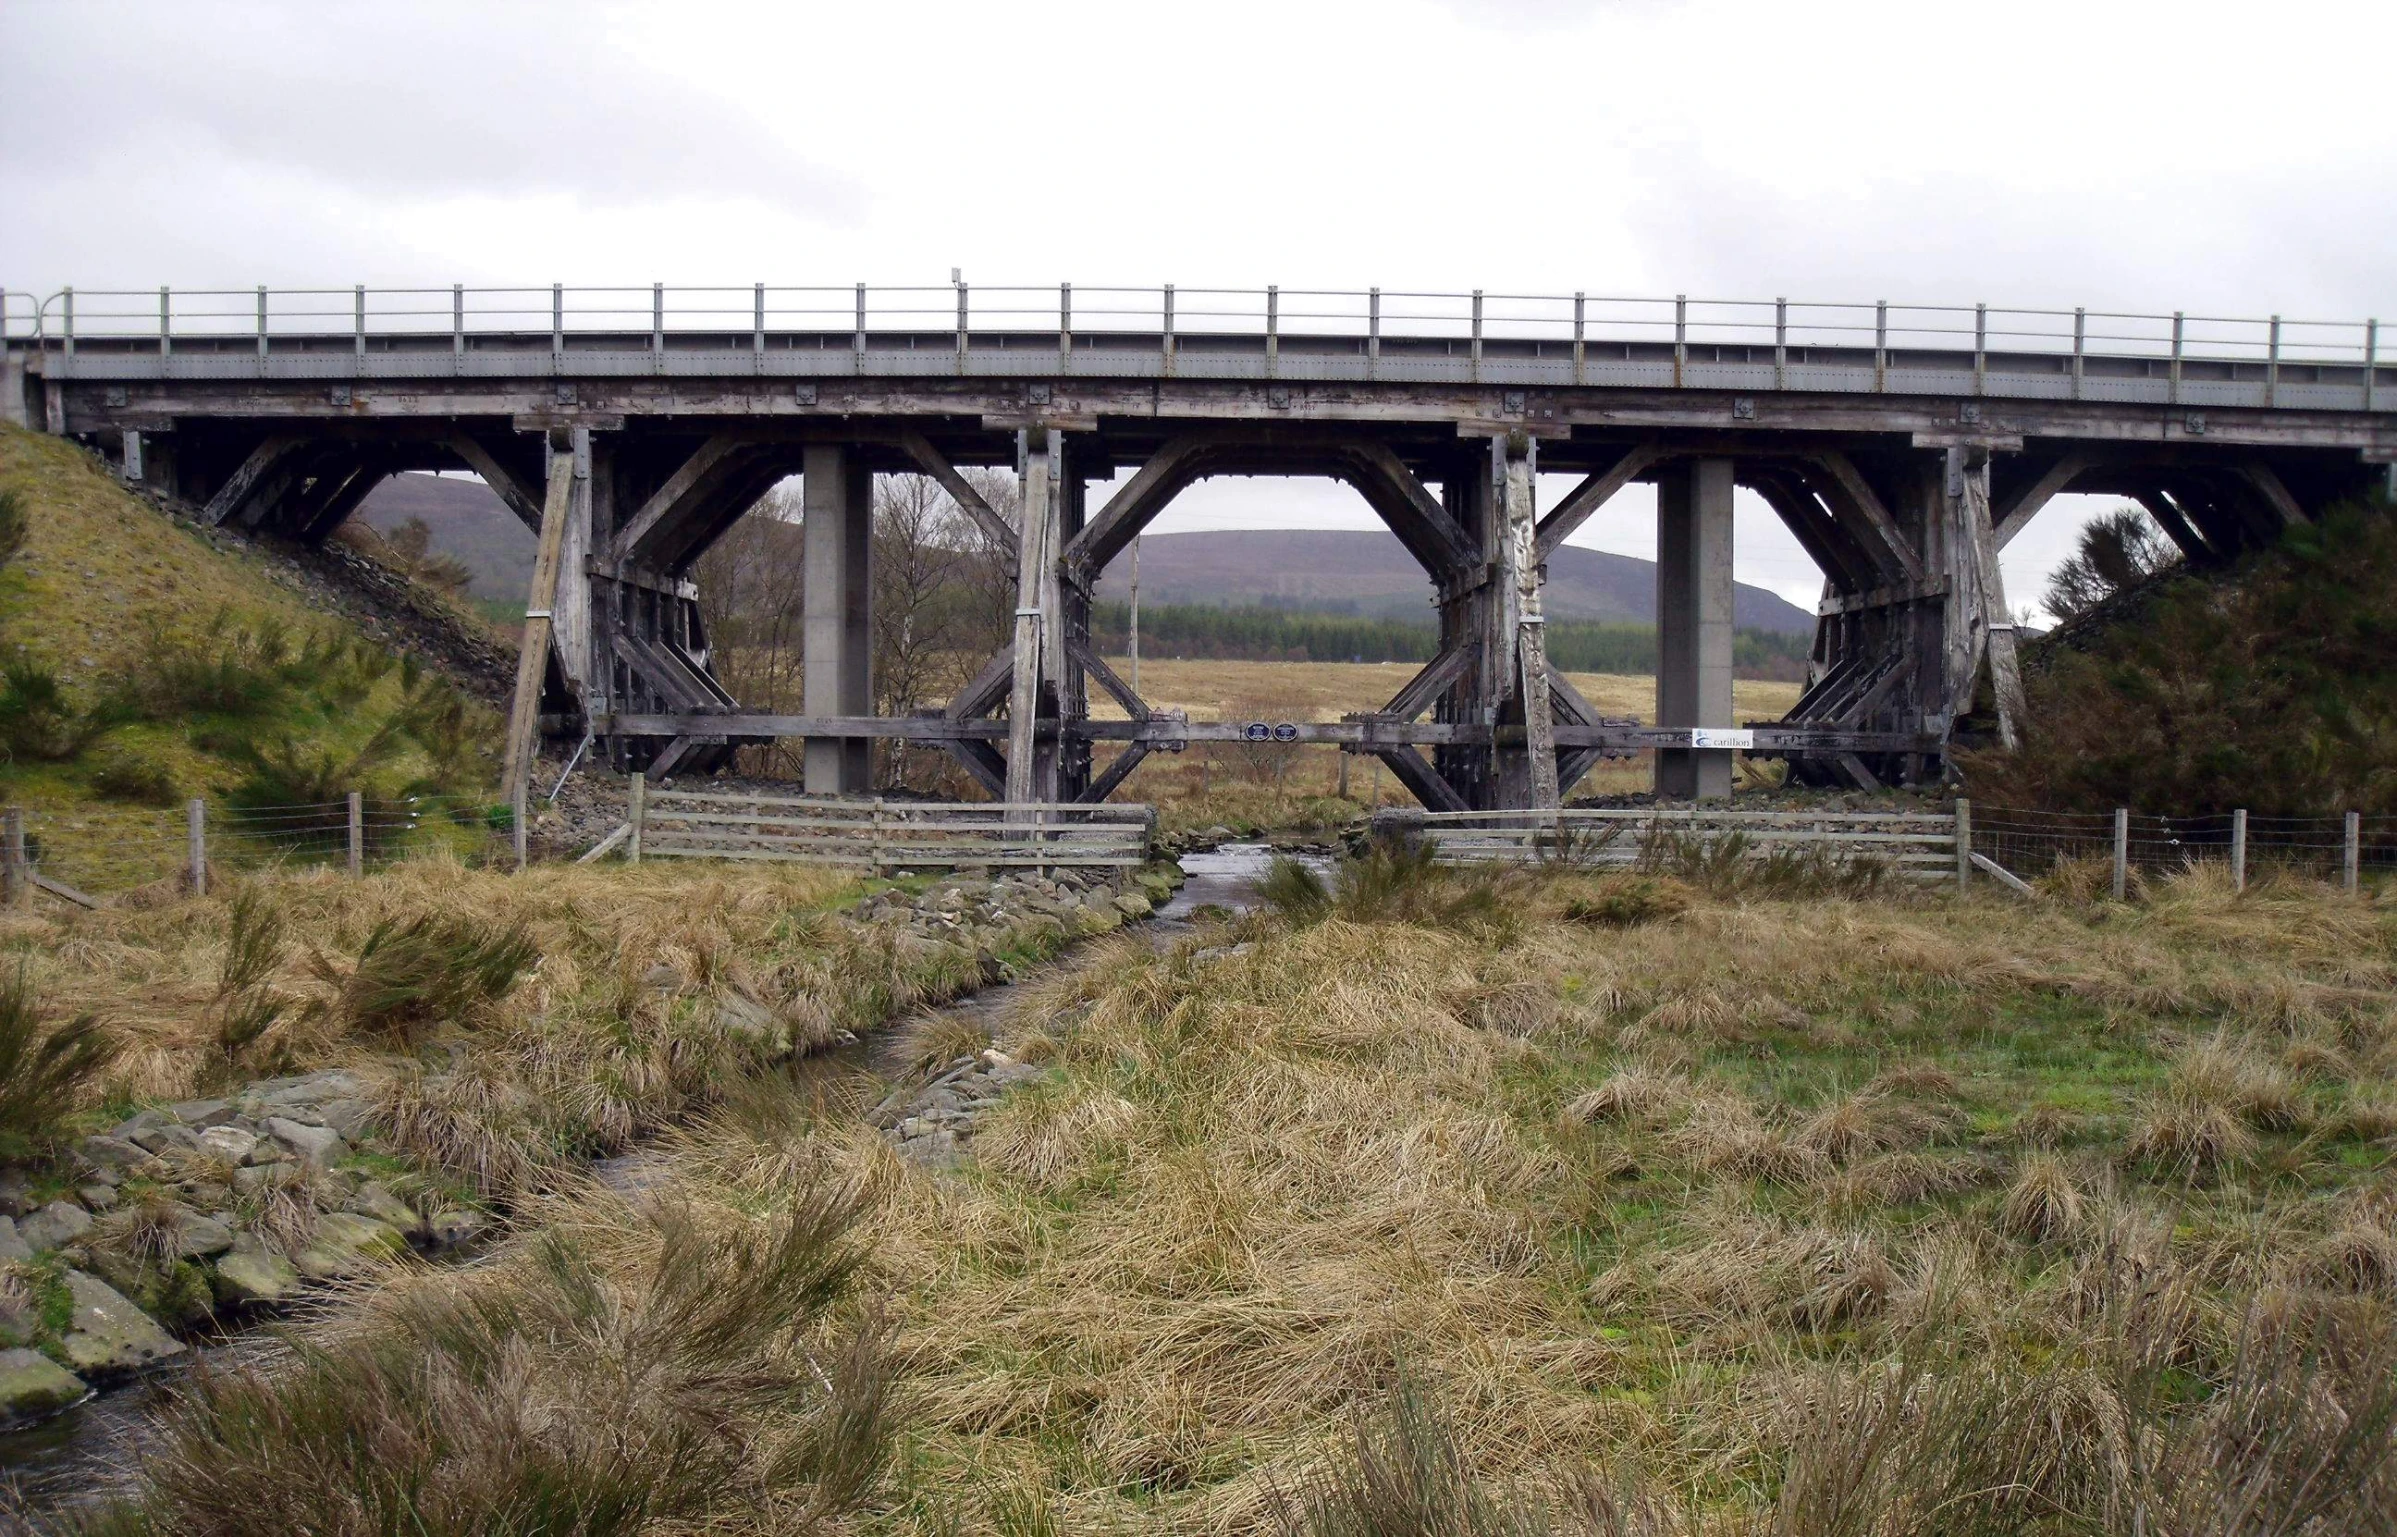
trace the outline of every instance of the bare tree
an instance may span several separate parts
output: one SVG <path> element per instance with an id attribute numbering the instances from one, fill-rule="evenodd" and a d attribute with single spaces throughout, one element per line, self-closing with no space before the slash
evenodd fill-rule
<path id="1" fill-rule="evenodd" d="M 787 482 L 774 488 L 701 557 L 695 570 L 702 621 L 712 642 L 711 667 L 725 686 L 747 708 L 770 712 L 796 711 L 802 704 L 801 604 L 803 568 L 800 497 L 794 484 Z M 784 774 L 796 772 L 797 755 L 779 746 L 746 756 L 745 768 L 752 772 Z"/>

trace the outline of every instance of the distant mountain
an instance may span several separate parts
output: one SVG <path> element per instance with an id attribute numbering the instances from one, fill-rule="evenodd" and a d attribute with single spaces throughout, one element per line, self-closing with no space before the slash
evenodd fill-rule
<path id="1" fill-rule="evenodd" d="M 1430 616 L 1432 592 L 1426 575 L 1395 537 L 1383 530 L 1224 530 L 1147 536 L 1141 539 L 1140 578 L 1142 601 L 1167 604 L 1260 605 L 1296 610 L 1413 618 Z M 1655 566 L 1648 560 L 1567 546 L 1549 560 L 1545 610 L 1554 619 L 1649 624 L 1655 620 Z M 1740 584 L 1734 592 L 1734 623 L 1739 628 L 1810 635 L 1815 617 L 1766 589 Z M 1129 560 L 1119 557 L 1101 580 L 1100 599 L 1121 602 L 1129 596 Z"/>
<path id="2" fill-rule="evenodd" d="M 1431 584 L 1395 537 L 1383 531 L 1302 529 L 1214 531 L 1148 535 L 1141 540 L 1141 586 L 1144 603 L 1271 607 L 1300 611 L 1419 618 L 1431 615 Z M 415 516 L 429 525 L 434 552 L 457 558 L 473 572 L 473 596 L 520 603 L 529 586 L 536 539 L 481 481 L 410 473 L 392 477 L 367 498 L 358 515 L 385 534 Z M 1653 624 L 1655 616 L 1654 564 L 1634 557 L 1565 546 L 1550 560 L 1546 610 L 1554 619 Z M 1735 590 L 1734 621 L 1740 628 L 1792 634 L 1811 634 L 1814 616 L 1768 590 L 1743 584 Z M 1122 602 L 1129 595 L 1129 560 L 1119 557 L 1100 583 L 1100 600 Z"/>
<path id="3" fill-rule="evenodd" d="M 381 534 L 389 534 L 412 518 L 422 518 L 430 531 L 432 552 L 459 560 L 471 572 L 470 596 L 521 605 L 529 592 L 538 539 L 481 480 L 408 473 L 390 477 L 368 495 L 355 515 Z"/>

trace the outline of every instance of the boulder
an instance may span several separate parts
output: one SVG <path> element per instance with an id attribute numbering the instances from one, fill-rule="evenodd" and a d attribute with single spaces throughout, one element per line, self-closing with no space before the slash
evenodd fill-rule
<path id="1" fill-rule="evenodd" d="M 290 1149 L 271 1137 L 259 1137 L 241 1161 L 245 1168 L 289 1162 L 293 1161 L 293 1155 Z"/>
<path id="2" fill-rule="evenodd" d="M 94 1183 L 78 1187 L 76 1197 L 86 1208 L 95 1213 L 103 1213 L 113 1209 L 120 1202 L 115 1188 L 104 1184 Z"/>
<path id="3" fill-rule="evenodd" d="M 323 1125 L 335 1131 L 347 1141 L 355 1143 L 367 1129 L 370 1115 L 368 1103 L 364 1099 L 345 1097 L 326 1101 L 319 1110 Z"/>
<path id="4" fill-rule="evenodd" d="M 186 1348 L 126 1298 L 97 1278 L 74 1269 L 64 1274 L 72 1302 L 71 1320 L 61 1345 L 71 1367 L 84 1376 L 132 1372 L 183 1353 Z"/>
<path id="5" fill-rule="evenodd" d="M 77 1145 L 77 1152 L 95 1168 L 121 1171 L 129 1169 L 145 1161 L 149 1156 L 146 1151 L 129 1141 L 111 1136 L 86 1136 Z"/>
<path id="6" fill-rule="evenodd" d="M 18 1234 L 25 1244 L 37 1254 L 58 1248 L 81 1237 L 93 1226 L 91 1215 L 79 1205 L 62 1200 L 53 1202 L 17 1224 Z"/>
<path id="7" fill-rule="evenodd" d="M 347 1204 L 348 1211 L 382 1222 L 403 1234 L 413 1236 L 424 1228 L 424 1219 L 415 1209 L 395 1196 L 382 1183 L 369 1181 L 363 1185 Z"/>
<path id="8" fill-rule="evenodd" d="M 231 1248 L 235 1232 L 227 1222 L 216 1216 L 188 1212 L 183 1214 L 177 1228 L 176 1253 L 178 1258 L 195 1259 L 220 1254 Z"/>
<path id="9" fill-rule="evenodd" d="M 319 1217 L 312 1240 L 293 1259 L 300 1273 L 311 1280 L 323 1280 L 349 1275 L 403 1255 L 408 1250 L 405 1238 L 389 1224 L 351 1212 L 330 1212 Z"/>
<path id="10" fill-rule="evenodd" d="M 260 1139 L 255 1133 L 236 1125 L 225 1124 L 214 1126 L 199 1133 L 200 1148 L 205 1152 L 227 1158 L 238 1164 L 245 1160 L 257 1146 Z"/>
<path id="11" fill-rule="evenodd" d="M 437 1247 L 447 1248 L 465 1244 L 481 1236 L 489 1224 L 484 1214 L 465 1208 L 449 1208 L 435 1214 L 426 1225 L 429 1241 Z"/>
<path id="12" fill-rule="evenodd" d="M 90 1392 L 82 1380 L 33 1349 L 20 1347 L 0 1350 L 0 1422 L 21 1422 L 45 1417 L 80 1401 Z"/>
<path id="13" fill-rule="evenodd" d="M 21 1169 L 0 1170 L 0 1215 L 13 1219 L 36 1209 L 39 1203 L 35 1200 L 28 1179 Z"/>
<path id="14" fill-rule="evenodd" d="M 196 1099 L 172 1104 L 165 1107 L 165 1113 L 197 1134 L 237 1119 L 237 1113 L 227 1099 Z"/>
<path id="15" fill-rule="evenodd" d="M 30 1246 L 19 1234 L 15 1220 L 7 1216 L 0 1216 L 0 1263 L 19 1263 L 31 1261 L 33 1252 Z"/>
<path id="16" fill-rule="evenodd" d="M 1113 906 L 1126 919 L 1136 920 L 1148 918 L 1154 910 L 1152 904 L 1146 896 L 1133 892 L 1126 892 L 1113 898 Z"/>
<path id="17" fill-rule="evenodd" d="M 200 1146 L 198 1135 L 189 1127 L 170 1121 L 162 1125 L 141 1128 L 129 1140 L 147 1152 L 161 1157 L 171 1154 L 196 1152 Z"/>
<path id="18" fill-rule="evenodd" d="M 216 1262 L 212 1279 L 213 1288 L 220 1303 L 229 1306 L 264 1305 L 282 1302 L 302 1284 L 301 1273 L 290 1260 L 255 1245 L 246 1251 L 239 1249 L 221 1256 Z"/>
<path id="19" fill-rule="evenodd" d="M 175 1123 L 172 1117 L 162 1110 L 153 1108 L 138 1112 L 113 1128 L 108 1135 L 120 1141 L 137 1143 L 143 1133 L 152 1132 Z"/>
<path id="20" fill-rule="evenodd" d="M 340 1134 L 325 1126 L 311 1126 L 278 1114 L 266 1120 L 265 1128 L 269 1136 L 303 1162 L 315 1167 L 326 1167 L 347 1153 L 347 1147 Z"/>

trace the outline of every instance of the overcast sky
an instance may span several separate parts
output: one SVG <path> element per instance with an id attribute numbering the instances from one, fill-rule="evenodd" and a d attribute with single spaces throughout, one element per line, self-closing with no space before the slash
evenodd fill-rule
<path id="1" fill-rule="evenodd" d="M 274 284 L 946 282 L 1237 285 L 1905 300 L 2397 320 L 2397 118 L 2387 95 L 2397 8 L 2386 3 L 1929 5 L 1377 0 L 1368 4 L 817 5 L 237 4 L 0 0 L 0 278 L 10 290 Z M 1231 482 L 1201 486 L 1159 528 L 1372 520 L 1347 491 L 1299 483 Z M 1742 497 L 1738 574 L 1811 605 L 1818 578 L 1769 512 Z M 2008 552 L 2009 596 L 2026 604 L 2093 501 L 2065 498 Z M 1636 491 L 1615 501 L 1576 542 L 1652 554 L 1652 500 Z"/>

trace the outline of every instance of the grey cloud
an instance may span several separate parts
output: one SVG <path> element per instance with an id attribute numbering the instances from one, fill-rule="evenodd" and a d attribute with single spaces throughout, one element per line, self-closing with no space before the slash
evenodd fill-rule
<path id="1" fill-rule="evenodd" d="M 863 215 L 864 188 L 797 153 L 761 118 L 651 70 L 605 44 L 603 18 L 583 11 L 513 6 L 301 6 L 262 3 L 230 7 L 13 7 L 0 20 L 0 53 L 20 62 L 0 142 L 9 161 L 63 175 L 105 170 L 131 156 L 214 152 L 230 164 L 288 172 L 359 193 L 421 197 L 565 195 L 595 205 L 636 205 L 692 195 L 740 196 L 842 222 Z"/>

